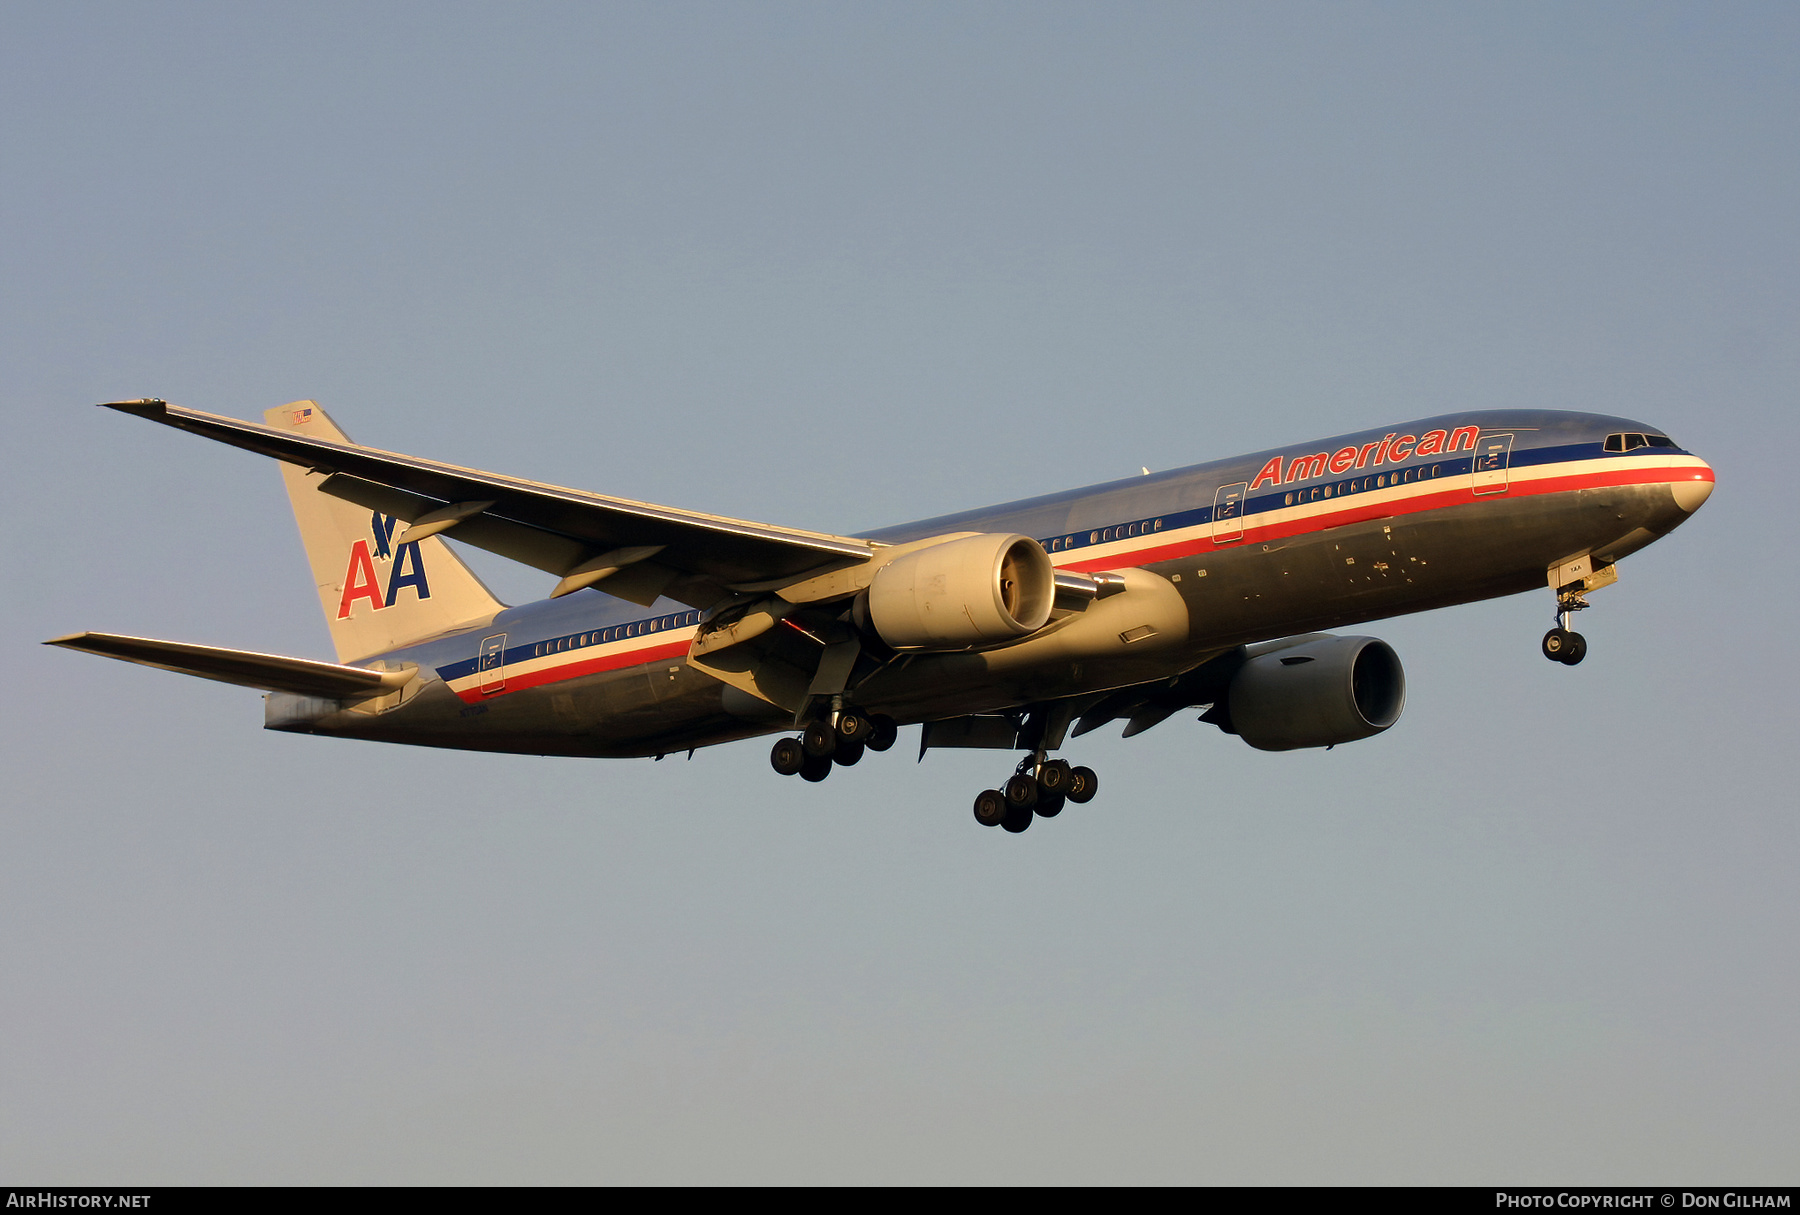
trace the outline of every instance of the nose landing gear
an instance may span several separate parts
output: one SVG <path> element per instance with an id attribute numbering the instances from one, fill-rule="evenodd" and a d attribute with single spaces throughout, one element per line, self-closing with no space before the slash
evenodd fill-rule
<path id="1" fill-rule="evenodd" d="M 1567 627 L 1572 613 L 1589 607 L 1582 594 L 1585 584 L 1578 582 L 1557 592 L 1556 626 L 1544 635 L 1541 645 L 1542 652 L 1547 659 L 1571 666 L 1581 663 L 1587 652 L 1587 643 L 1582 634 L 1572 631 Z"/>
<path id="2" fill-rule="evenodd" d="M 1548 573 L 1549 584 L 1556 596 L 1556 626 L 1544 635 L 1541 648 L 1545 658 L 1571 666 L 1579 664 L 1587 654 L 1587 644 L 1583 635 L 1568 628 L 1570 615 L 1589 607 L 1584 595 L 1618 581 L 1613 565 L 1594 566 L 1591 556 L 1582 556 L 1551 567 Z"/>

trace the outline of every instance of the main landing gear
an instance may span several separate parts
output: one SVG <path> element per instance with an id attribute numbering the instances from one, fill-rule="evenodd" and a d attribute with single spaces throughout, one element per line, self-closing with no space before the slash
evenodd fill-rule
<path id="1" fill-rule="evenodd" d="M 807 726 L 799 738 L 783 737 L 775 742 L 771 751 L 771 766 L 782 775 L 797 775 L 810 782 L 824 781 L 835 766 L 852 766 L 861 760 L 866 750 L 887 751 L 897 739 L 897 725 L 884 715 L 867 715 L 852 709 L 838 711 L 831 719 L 817 719 Z"/>
<path id="2" fill-rule="evenodd" d="M 1014 834 L 1028 829 L 1035 818 L 1055 818 L 1068 803 L 1085 804 L 1098 792 L 1098 778 L 1092 769 L 1046 758 L 1045 749 L 1028 752 L 1002 788 L 983 791 L 974 802 L 974 818 L 984 826 L 999 826 Z M 852 766 L 869 750 L 886 751 L 897 741 L 897 723 L 882 714 L 868 715 L 851 708 L 839 709 L 827 717 L 813 719 L 798 737 L 784 736 L 774 742 L 769 759 L 776 773 L 813 782 L 824 781 L 836 766 Z"/>
<path id="3" fill-rule="evenodd" d="M 975 798 L 973 810 L 976 821 L 984 826 L 1000 826 L 1012 834 L 1027 830 L 1035 817 L 1052 818 L 1061 812 L 1067 802 L 1083 804 L 1094 798 L 1098 788 L 1097 775 L 1088 767 L 1072 767 L 1063 760 L 1045 760 L 1042 751 L 1026 756 L 1000 790 L 985 790 Z"/>

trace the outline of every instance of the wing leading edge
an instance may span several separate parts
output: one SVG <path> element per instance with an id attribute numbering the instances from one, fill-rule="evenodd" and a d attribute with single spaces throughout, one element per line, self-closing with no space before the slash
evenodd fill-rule
<path id="1" fill-rule="evenodd" d="M 105 403 L 112 408 L 322 473 L 321 491 L 403 519 L 425 534 L 449 533 L 451 537 L 560 576 L 567 590 L 589 585 L 645 604 L 664 594 L 704 609 L 735 588 L 858 564 L 869 559 L 877 546 L 868 541 L 723 517 L 555 486 L 347 443 L 341 443 L 152 400 Z"/>

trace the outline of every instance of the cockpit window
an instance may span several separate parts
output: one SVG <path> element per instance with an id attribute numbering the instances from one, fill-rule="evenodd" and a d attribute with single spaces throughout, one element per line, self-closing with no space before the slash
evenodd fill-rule
<path id="1" fill-rule="evenodd" d="M 1608 452 L 1626 452 L 1649 445 L 1655 441 L 1640 433 L 1614 433 L 1606 437 L 1603 449 Z M 1665 444 L 1672 446 L 1674 445 L 1664 438 L 1659 445 Z"/>
<path id="2" fill-rule="evenodd" d="M 1656 435 L 1648 435 L 1647 439 L 1649 446 L 1660 448 L 1676 448 L 1677 444 L 1673 440 L 1666 436 Z"/>

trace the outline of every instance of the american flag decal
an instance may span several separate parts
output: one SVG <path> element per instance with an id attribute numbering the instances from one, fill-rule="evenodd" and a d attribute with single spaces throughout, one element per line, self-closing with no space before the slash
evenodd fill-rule
<path id="1" fill-rule="evenodd" d="M 309 408 L 294 411 L 293 418 L 295 424 L 303 424 L 309 419 L 313 411 Z"/>

